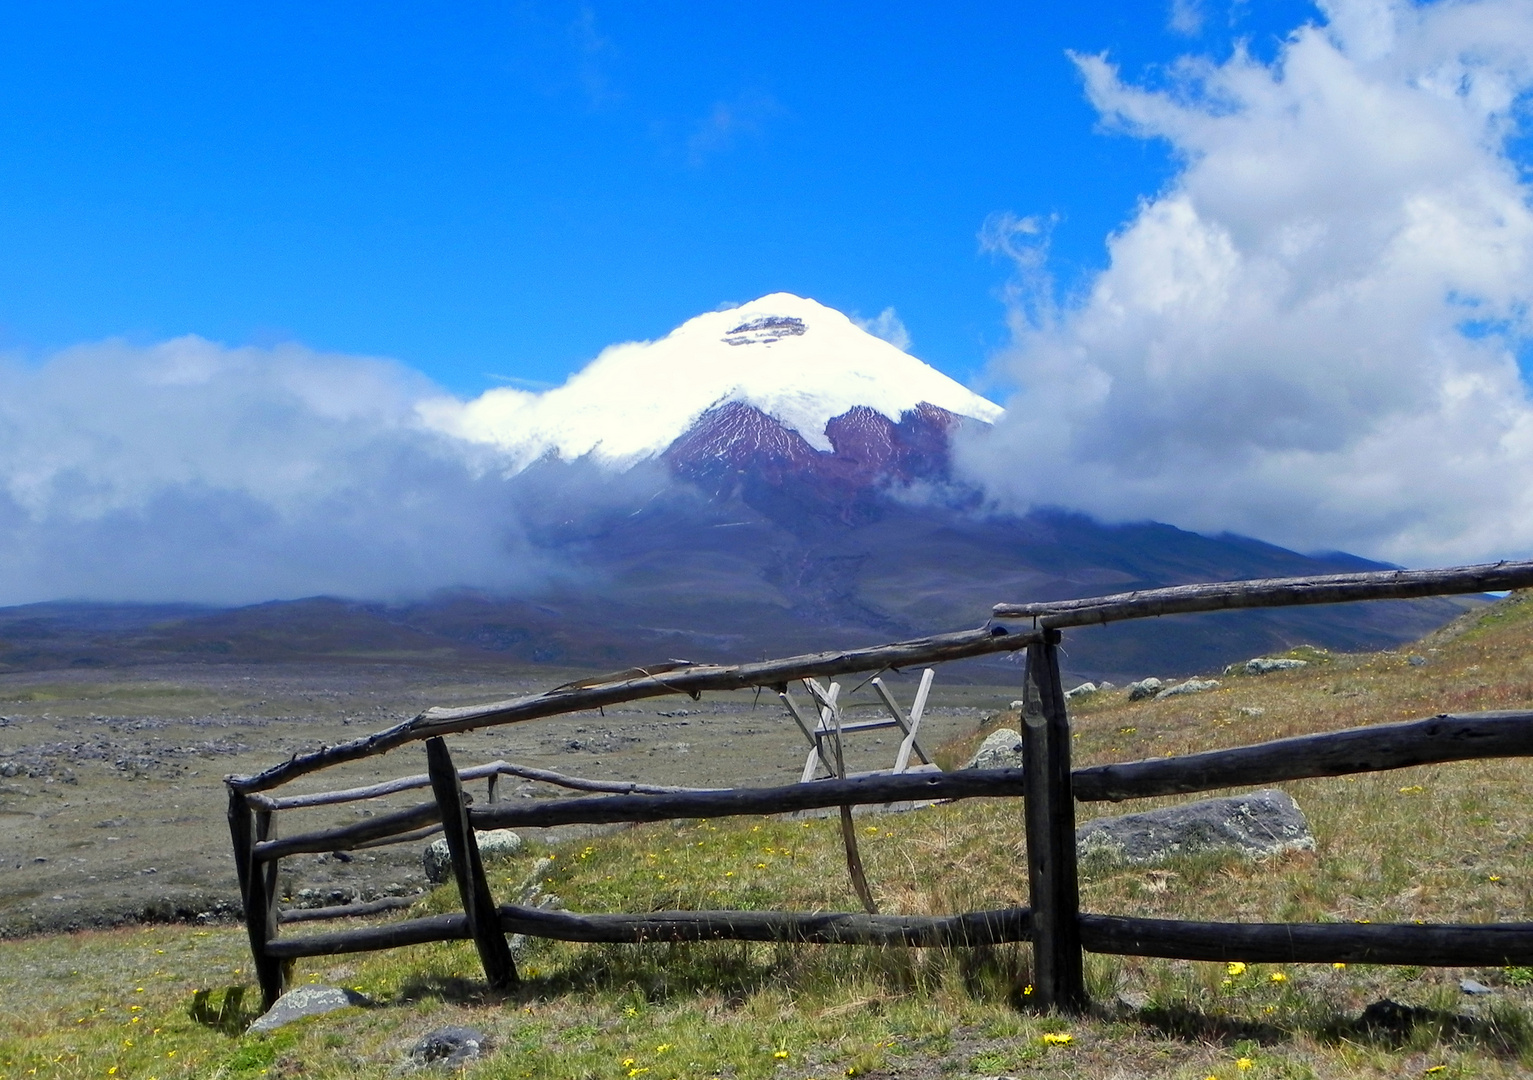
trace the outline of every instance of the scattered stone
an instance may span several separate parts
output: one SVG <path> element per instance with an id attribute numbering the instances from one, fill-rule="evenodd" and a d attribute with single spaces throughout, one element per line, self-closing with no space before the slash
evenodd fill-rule
<path id="1" fill-rule="evenodd" d="M 1265 715 L 1265 709 L 1261 707 L 1251 706 L 1242 706 L 1235 710 L 1237 714 L 1243 717 L 1255 719 Z"/>
<path id="2" fill-rule="evenodd" d="M 1107 680 L 1103 680 L 1097 684 L 1097 691 L 1103 693 L 1117 689 L 1115 684 Z"/>
<path id="3" fill-rule="evenodd" d="M 1231 674 L 1264 675 L 1275 671 L 1292 670 L 1309 666 L 1309 662 L 1301 659 L 1259 657 L 1248 660 L 1242 664 L 1232 665 L 1226 671 Z"/>
<path id="4" fill-rule="evenodd" d="M 1022 768 L 1022 740 L 1019 731 L 1003 728 L 989 734 L 975 753 L 963 768 L 970 769 Z"/>
<path id="5" fill-rule="evenodd" d="M 1161 680 L 1153 676 L 1130 684 L 1128 688 L 1128 700 L 1132 702 L 1156 696 L 1166 684 Z"/>
<path id="6" fill-rule="evenodd" d="M 1010 702 L 1009 709 L 1013 711 L 1020 711 L 1024 708 L 1026 704 L 1024 700 L 1018 699 Z"/>
<path id="7" fill-rule="evenodd" d="M 249 1030 L 253 1032 L 267 1032 L 308 1017 L 320 1015 L 349 1007 L 366 1007 L 374 1004 L 366 996 L 350 989 L 326 986 L 304 986 L 292 989 L 282 995 L 271 1009 L 253 1023 Z"/>
<path id="8" fill-rule="evenodd" d="M 1218 680 L 1206 680 L 1190 679 L 1181 683 L 1161 689 L 1155 696 L 1156 701 L 1171 697 L 1204 692 L 1220 688 L 1221 684 Z"/>
<path id="9" fill-rule="evenodd" d="M 1079 685 L 1072 689 L 1066 691 L 1064 696 L 1068 699 L 1087 696 L 1097 693 L 1100 688 L 1094 683 L 1089 681 Z"/>
<path id="10" fill-rule="evenodd" d="M 472 1028 L 449 1026 L 427 1033 L 416 1043 L 411 1052 L 411 1061 L 418 1065 L 432 1065 L 450 1068 L 460 1068 L 480 1058 L 483 1050 L 488 1047 L 489 1041 L 485 1035 Z"/>
<path id="11" fill-rule="evenodd" d="M 482 831 L 475 834 L 482 861 L 486 863 L 515 856 L 522 850 L 523 840 L 515 831 L 504 829 Z M 439 838 L 425 848 L 422 855 L 423 869 L 428 880 L 436 885 L 446 882 L 452 874 L 450 853 L 445 838 Z"/>
<path id="12" fill-rule="evenodd" d="M 1314 850 L 1315 842 L 1306 820 L 1292 798 L 1282 791 L 1269 789 L 1242 796 L 1209 799 L 1175 807 L 1091 821 L 1076 832 L 1079 855 L 1133 864 L 1150 863 L 1172 855 L 1214 850 L 1229 850 L 1254 858 L 1298 850 Z"/>
<path id="13" fill-rule="evenodd" d="M 1419 667 L 1427 664 L 1427 658 L 1418 654 L 1413 654 L 1407 657 L 1407 663 L 1413 667 Z"/>
<path id="14" fill-rule="evenodd" d="M 1459 984 L 1460 988 L 1463 993 L 1471 995 L 1487 995 L 1495 993 L 1490 987 L 1486 986 L 1471 978 L 1461 978 Z"/>

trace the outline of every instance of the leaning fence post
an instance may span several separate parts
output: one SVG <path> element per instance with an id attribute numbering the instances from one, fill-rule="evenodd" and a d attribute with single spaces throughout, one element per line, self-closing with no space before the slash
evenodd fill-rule
<path id="1" fill-rule="evenodd" d="M 1071 781 L 1071 735 L 1057 660 L 1058 632 L 1050 632 L 1046 641 L 1028 647 L 1022 723 L 1026 838 L 1031 902 L 1033 914 L 1034 1000 L 1038 1008 L 1082 1012 L 1089 1003 L 1085 988 L 1079 928 L 1079 894 L 1076 858 L 1074 803 Z"/>
<path id="2" fill-rule="evenodd" d="M 271 1009 L 284 990 L 282 961 L 267 954 L 266 945 L 276 935 L 278 914 L 275 902 L 278 866 L 275 860 L 265 865 L 254 858 L 254 845 L 260 840 L 268 839 L 272 828 L 271 813 L 267 811 L 258 819 L 241 793 L 231 788 L 228 817 L 245 922 L 251 947 L 253 964 L 263 997 L 263 1010 Z"/>
<path id="3" fill-rule="evenodd" d="M 469 822 L 461 780 L 442 738 L 436 737 L 426 741 L 428 769 L 434 794 L 441 811 L 445 837 L 464 909 L 490 988 L 501 991 L 517 985 L 519 980 L 509 946 L 499 924 L 498 915 L 485 875 L 477 842 Z"/>

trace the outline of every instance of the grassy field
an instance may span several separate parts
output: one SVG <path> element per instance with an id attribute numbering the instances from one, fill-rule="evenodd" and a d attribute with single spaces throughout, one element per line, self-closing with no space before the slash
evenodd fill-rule
<path id="1" fill-rule="evenodd" d="M 394 1077 L 419 1036 L 442 1025 L 472 1025 L 494 1038 L 494 1048 L 466 1076 L 667 1080 L 671 1078 L 992 1077 L 1491 1077 L 1533 1075 L 1533 970 L 1231 965 L 1088 956 L 1088 981 L 1098 1008 L 1087 1018 L 1038 1017 L 1027 1010 L 1028 948 L 970 950 L 742 945 L 596 947 L 533 941 L 519 960 L 525 985 L 504 999 L 485 992 L 470 945 L 439 945 L 300 964 L 297 981 L 358 988 L 377 1003 L 258 1036 L 193 1020 L 193 991 L 251 985 L 242 932 L 231 928 L 152 927 L 0 942 L 0 1077 Z M 1489 921 L 1526 919 L 1532 885 L 1533 806 L 1523 761 L 1447 765 L 1284 785 L 1311 819 L 1318 851 L 1256 863 L 1221 857 L 1181 857 L 1151 870 L 1084 866 L 1082 904 L 1091 911 L 1229 920 Z M 1515 597 L 1409 650 L 1349 657 L 1299 650 L 1309 667 L 1260 677 L 1226 676 L 1215 692 L 1130 705 L 1120 692 L 1074 703 L 1078 764 L 1157 756 L 1457 710 L 1527 707 L 1533 700 L 1533 604 Z M 540 864 L 542 884 L 579 911 L 730 907 L 855 910 L 834 820 L 741 819 L 635 828 L 495 866 L 492 885 L 507 899 Z M 883 912 L 940 912 L 1026 903 L 1019 804 L 979 801 L 857 820 L 868 876 Z M 450 910 L 455 898 L 438 890 L 420 910 Z M 1495 991 L 1471 998 L 1458 988 L 1467 975 Z M 1083 817 L 1147 806 L 1081 808 Z M 959 759 L 982 733 L 943 752 Z"/>

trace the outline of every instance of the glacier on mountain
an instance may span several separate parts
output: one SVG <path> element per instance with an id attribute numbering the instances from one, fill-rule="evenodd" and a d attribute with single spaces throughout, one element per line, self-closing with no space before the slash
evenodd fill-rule
<path id="1" fill-rule="evenodd" d="M 825 429 L 831 420 L 861 405 L 895 422 L 924 403 L 962 417 L 993 423 L 1004 410 L 913 356 L 863 330 L 837 310 L 789 293 L 774 293 L 737 308 L 697 316 L 657 341 L 614 344 L 559 387 L 538 394 L 508 387 L 491 389 L 469 403 L 438 397 L 420 405 L 421 418 L 433 429 L 501 449 L 517 469 L 551 453 L 567 460 L 587 457 L 618 470 L 662 453 L 707 413 L 729 403 L 745 404 L 771 417 L 822 452 L 833 450 Z"/>

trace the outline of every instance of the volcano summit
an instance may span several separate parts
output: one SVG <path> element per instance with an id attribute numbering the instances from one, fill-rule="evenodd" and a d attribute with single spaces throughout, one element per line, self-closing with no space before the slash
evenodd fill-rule
<path id="1" fill-rule="evenodd" d="M 1378 565 L 1344 554 L 1308 556 L 1233 534 L 1206 536 L 1151 522 L 1109 525 L 1055 507 L 1005 514 L 951 468 L 955 441 L 984 439 L 1005 411 L 831 308 L 778 292 L 740 307 L 697 316 L 657 341 L 612 345 L 560 387 L 540 393 L 498 387 L 469 402 L 438 396 L 416 408 L 450 453 L 468 448 L 479 469 L 480 510 L 507 522 L 502 564 L 529 567 L 515 591 L 477 589 L 474 581 L 407 604 L 327 597 L 175 617 L 82 641 L 73 628 L 121 620 L 121 613 L 69 611 L 50 621 L 34 608 L 0 620 L 0 643 L 29 666 L 114 661 L 170 652 L 235 660 L 282 656 L 432 651 L 604 667 L 674 656 L 728 662 L 979 626 L 997 601 L 1049 600 L 1206 580 L 1343 572 Z M 1123 679 L 1203 670 L 1304 642 L 1338 649 L 1379 647 L 1421 636 L 1461 610 L 1452 600 L 1222 614 L 1094 629 L 1074 635 L 1068 663 L 1079 677 Z M 456 527 L 483 523 L 429 515 L 402 498 L 397 513 L 423 516 L 423 559 L 450 552 Z M 40 628 L 37 640 L 17 638 L 22 626 Z"/>

